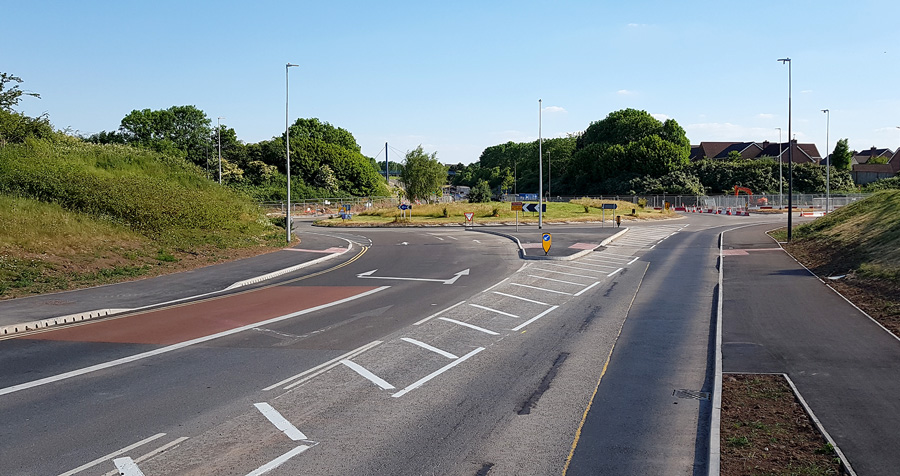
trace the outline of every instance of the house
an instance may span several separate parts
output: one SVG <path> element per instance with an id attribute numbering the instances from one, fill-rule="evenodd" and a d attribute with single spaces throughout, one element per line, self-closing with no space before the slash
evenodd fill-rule
<path id="1" fill-rule="evenodd" d="M 739 153 L 742 159 L 754 159 L 766 157 L 778 160 L 779 155 L 782 162 L 788 162 L 788 143 L 772 143 L 768 141 L 761 142 L 702 142 L 698 145 L 691 145 L 690 161 L 706 159 L 715 160 L 728 160 L 730 155 L 734 156 L 733 152 Z M 793 162 L 797 164 L 808 163 L 819 163 L 822 159 L 815 144 L 794 142 Z"/>
<path id="2" fill-rule="evenodd" d="M 851 164 L 867 164 L 872 158 L 879 157 L 890 158 L 897 153 L 892 153 L 890 149 L 886 148 L 877 148 L 873 146 L 869 149 L 855 153 L 851 160 Z"/>
<path id="3" fill-rule="evenodd" d="M 879 180 L 893 177 L 896 173 L 891 164 L 871 164 L 865 163 L 863 164 L 852 164 L 851 173 L 854 182 L 858 185 L 865 185 Z"/>

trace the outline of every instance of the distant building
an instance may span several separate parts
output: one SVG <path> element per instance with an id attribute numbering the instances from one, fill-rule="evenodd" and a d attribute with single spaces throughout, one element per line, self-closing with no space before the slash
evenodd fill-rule
<path id="1" fill-rule="evenodd" d="M 711 160 L 728 160 L 733 151 L 739 153 L 742 159 L 758 159 L 766 157 L 787 162 L 789 156 L 788 143 L 779 144 L 765 141 L 761 142 L 702 142 L 698 145 L 691 145 L 690 161 L 694 161 L 706 159 Z M 794 142 L 793 162 L 798 164 L 807 163 L 820 163 L 822 158 L 815 144 Z"/>
<path id="2" fill-rule="evenodd" d="M 858 152 L 851 158 L 851 164 L 867 164 L 872 158 L 879 157 L 883 157 L 889 159 L 896 154 L 887 148 L 880 149 L 873 146 L 870 149 Z"/>

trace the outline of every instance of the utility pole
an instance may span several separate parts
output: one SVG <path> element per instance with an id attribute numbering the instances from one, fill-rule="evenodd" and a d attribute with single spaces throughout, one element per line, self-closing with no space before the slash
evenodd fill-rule
<path id="1" fill-rule="evenodd" d="M 388 142 L 386 142 L 385 145 L 385 176 L 387 185 L 389 186 L 389 170 L 388 149 Z"/>
<path id="2" fill-rule="evenodd" d="M 543 196 L 542 164 L 542 138 L 541 134 L 542 118 L 542 101 L 543 100 L 539 99 L 539 167 L 539 229 L 542 229 Z"/>

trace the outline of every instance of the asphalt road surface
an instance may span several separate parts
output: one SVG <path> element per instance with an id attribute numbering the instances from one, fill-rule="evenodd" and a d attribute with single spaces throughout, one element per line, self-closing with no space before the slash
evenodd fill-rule
<path id="1" fill-rule="evenodd" d="M 711 387 L 709 361 L 718 231 L 748 221 L 747 217 L 711 217 L 638 224 L 609 246 L 570 261 L 523 261 L 507 238 L 453 228 L 401 230 L 361 229 L 328 232 L 354 244 L 341 258 L 236 291 L 0 341 L 0 474 L 20 475 L 313 474 L 702 474 L 706 467 L 708 403 L 701 395 Z M 85 307 L 106 308 L 117 293 L 112 287 L 91 297 Z M 591 227 L 556 227 L 554 232 L 590 237 Z"/>

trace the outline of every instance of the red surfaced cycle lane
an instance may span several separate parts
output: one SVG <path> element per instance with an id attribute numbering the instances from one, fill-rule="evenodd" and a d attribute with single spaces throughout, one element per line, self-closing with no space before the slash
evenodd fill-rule
<path id="1" fill-rule="evenodd" d="M 376 289 L 376 287 L 358 286 L 279 286 L 186 304 L 108 320 L 31 335 L 29 339 L 40 340 L 170 345 L 208 336 L 349 298 Z"/>

